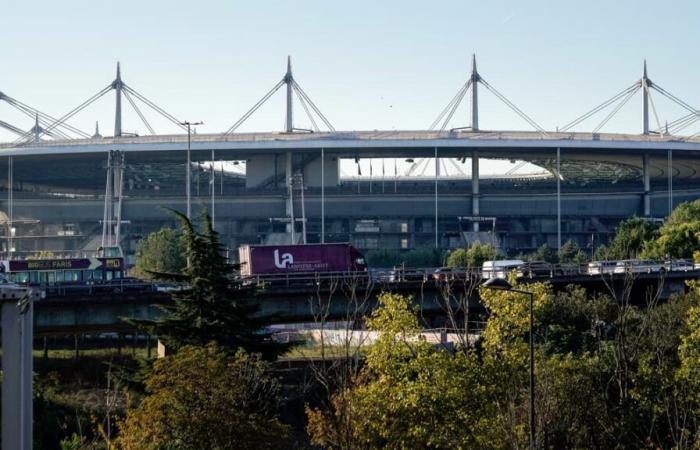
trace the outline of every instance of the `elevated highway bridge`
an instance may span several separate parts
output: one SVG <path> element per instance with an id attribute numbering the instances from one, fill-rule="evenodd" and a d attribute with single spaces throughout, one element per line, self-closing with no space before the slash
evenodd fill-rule
<path id="1" fill-rule="evenodd" d="M 410 296 L 419 309 L 421 317 L 433 323 L 442 323 L 446 319 L 448 302 L 457 314 L 464 314 L 458 307 L 468 304 L 473 313 L 484 313 L 484 308 L 480 301 L 477 288 L 481 278 L 458 279 L 448 282 L 441 281 L 363 282 L 355 277 L 351 279 L 314 277 L 318 282 L 302 283 L 297 282 L 271 285 L 251 296 L 251 300 L 260 306 L 259 314 L 271 317 L 274 324 L 315 323 L 323 314 L 326 321 L 345 320 L 367 314 L 376 307 L 378 293 L 393 292 Z M 170 302 L 170 294 L 150 288 L 114 284 L 111 289 L 104 287 L 96 291 L 90 288 L 47 291 L 47 297 L 35 303 L 35 333 L 46 335 L 115 332 L 134 332 L 134 328 L 123 319 L 153 320 L 163 314 L 162 306 Z M 629 301 L 639 304 L 652 300 L 661 302 L 672 295 L 686 291 L 686 281 L 700 277 L 700 270 L 657 273 L 587 275 L 583 274 L 525 277 L 518 282 L 546 281 L 550 283 L 555 291 L 561 291 L 574 284 L 584 287 L 588 292 L 609 295 L 621 300 L 629 287 Z"/>

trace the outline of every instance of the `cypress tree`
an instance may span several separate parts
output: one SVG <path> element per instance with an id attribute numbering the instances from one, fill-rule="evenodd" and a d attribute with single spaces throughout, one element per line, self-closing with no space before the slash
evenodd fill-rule
<path id="1" fill-rule="evenodd" d="M 181 213 L 173 211 L 180 223 L 188 264 L 181 274 L 154 273 L 161 278 L 183 282 L 187 288 L 171 292 L 172 302 L 161 306 L 165 314 L 156 320 L 142 323 L 169 347 L 176 349 L 187 345 L 204 346 L 213 341 L 234 353 L 240 347 L 251 353 L 261 353 L 265 359 L 273 359 L 286 349 L 287 345 L 276 343 L 265 329 L 271 318 L 258 315 L 259 307 L 255 302 L 255 291 L 245 289 L 233 281 L 233 266 L 228 264 L 218 233 L 213 229 L 210 215 L 202 213 L 203 231 L 197 230 L 191 221 Z"/>

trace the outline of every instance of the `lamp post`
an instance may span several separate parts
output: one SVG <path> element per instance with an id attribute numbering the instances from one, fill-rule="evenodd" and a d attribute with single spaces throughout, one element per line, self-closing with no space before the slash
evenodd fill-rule
<path id="1" fill-rule="evenodd" d="M 500 290 L 522 294 L 529 296 L 529 394 L 530 398 L 529 411 L 529 446 L 530 450 L 534 450 L 536 433 L 535 426 L 535 385 L 534 362 L 534 346 L 533 337 L 534 315 L 534 293 L 514 288 L 508 281 L 502 278 L 491 278 L 482 285 L 487 289 Z"/>
<path id="2" fill-rule="evenodd" d="M 202 121 L 194 122 L 184 121 L 179 124 L 187 127 L 187 134 L 188 138 L 187 143 L 187 154 L 186 177 L 186 187 L 187 209 L 187 218 L 191 220 L 191 167 L 190 169 L 191 161 L 191 126 L 204 124 Z"/>

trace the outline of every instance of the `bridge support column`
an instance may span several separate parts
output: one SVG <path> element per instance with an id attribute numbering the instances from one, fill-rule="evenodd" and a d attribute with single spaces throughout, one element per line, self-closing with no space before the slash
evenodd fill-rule
<path id="1" fill-rule="evenodd" d="M 32 382 L 33 360 L 32 356 L 33 320 L 33 302 L 31 291 L 21 290 L 15 290 L 11 293 L 3 289 L 2 316 L 2 369 L 3 373 L 2 388 L 2 449 L 32 450 Z"/>
<path id="2" fill-rule="evenodd" d="M 651 214 L 650 199 L 651 190 L 650 177 L 650 159 L 649 155 L 645 153 L 643 156 L 643 184 L 644 188 L 643 197 L 643 216 L 648 218 Z"/>
<path id="3" fill-rule="evenodd" d="M 480 203 L 479 180 L 479 157 L 477 151 L 473 151 L 471 156 L 472 170 L 472 216 L 480 216 Z M 473 226 L 473 232 L 479 232 L 479 221 L 474 219 Z"/>

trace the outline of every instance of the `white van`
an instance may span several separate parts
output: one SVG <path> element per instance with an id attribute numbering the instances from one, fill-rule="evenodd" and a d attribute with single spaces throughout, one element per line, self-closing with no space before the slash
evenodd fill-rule
<path id="1" fill-rule="evenodd" d="M 484 261 L 482 268 L 482 277 L 487 279 L 494 278 L 506 278 L 511 271 L 520 269 L 525 263 L 521 260 L 495 260 L 493 261 Z"/>

